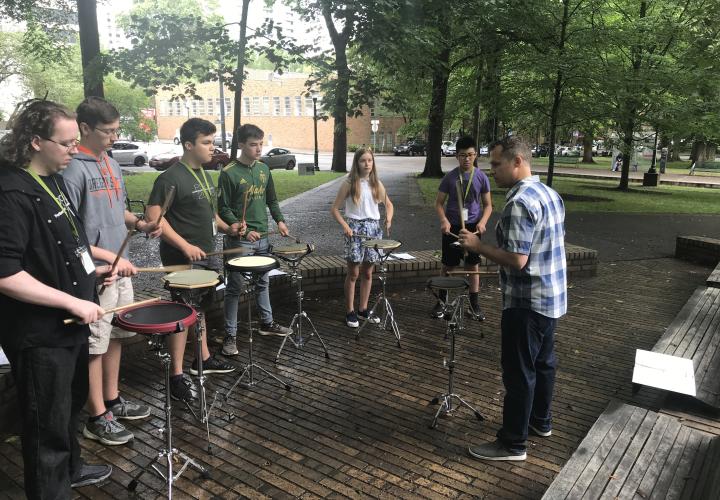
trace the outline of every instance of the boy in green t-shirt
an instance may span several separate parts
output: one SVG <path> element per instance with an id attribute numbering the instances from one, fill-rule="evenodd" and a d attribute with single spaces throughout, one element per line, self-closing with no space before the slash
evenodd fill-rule
<path id="1" fill-rule="evenodd" d="M 217 215 L 215 208 L 216 193 L 212 178 L 204 171 L 202 164 L 210 161 L 214 150 L 213 143 L 216 127 L 205 119 L 193 118 L 185 122 L 180 129 L 180 136 L 183 149 L 183 157 L 156 179 L 148 202 L 145 219 L 151 221 L 157 220 L 161 213 L 165 198 L 171 187 L 175 187 L 175 194 L 164 216 L 160 254 L 163 266 L 192 263 L 204 267 L 208 267 L 206 254 L 214 250 L 216 231 L 227 232 L 227 226 Z M 186 331 L 170 336 L 169 344 L 171 359 L 171 394 L 176 399 L 187 401 L 194 399 L 197 394 L 191 380 L 183 376 L 182 364 L 187 335 Z M 232 372 L 235 367 L 210 356 L 207 344 L 207 335 L 202 340 L 203 374 Z M 189 371 L 194 375 L 198 373 L 197 358 Z"/>
<path id="2" fill-rule="evenodd" d="M 267 207 L 277 225 L 279 234 L 287 236 L 288 230 L 279 206 L 271 173 L 267 165 L 259 161 L 262 151 L 264 132 L 255 125 L 245 124 L 237 129 L 238 146 L 240 151 L 240 158 L 227 165 L 221 173 L 218 182 L 218 215 L 229 226 L 225 238 L 225 247 L 230 248 L 244 247 L 252 252 L 247 255 L 269 255 L 269 248 L 267 235 L 268 229 Z M 224 306 L 226 335 L 223 345 L 222 353 L 226 355 L 238 355 L 236 344 L 238 303 L 242 280 L 241 273 L 229 271 Z M 273 318 L 269 295 L 269 273 L 265 273 L 259 278 L 256 288 L 256 301 L 259 314 L 260 326 L 259 331 L 261 335 L 286 336 L 292 334 L 292 330 L 277 323 Z"/>

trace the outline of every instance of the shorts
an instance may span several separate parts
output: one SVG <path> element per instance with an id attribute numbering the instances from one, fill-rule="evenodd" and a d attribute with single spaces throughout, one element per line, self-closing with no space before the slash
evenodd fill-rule
<path id="1" fill-rule="evenodd" d="M 469 251 L 466 258 L 464 256 L 462 247 L 452 244 L 458 241 L 456 237 L 446 234 L 442 234 L 442 256 L 441 260 L 442 264 L 448 267 L 458 267 L 464 260 L 464 266 L 470 266 L 479 264 L 480 260 L 480 255 Z M 465 228 L 470 231 L 475 231 L 477 223 L 468 223 Z M 453 225 L 450 230 L 450 232 L 457 235 L 462 227 Z"/>
<path id="2" fill-rule="evenodd" d="M 377 251 L 371 248 L 364 248 L 361 243 L 367 239 L 356 236 L 349 238 L 345 236 L 344 256 L 346 261 L 350 263 L 359 263 L 363 262 L 372 263 L 379 261 L 381 250 Z M 361 220 L 353 219 L 348 219 L 347 222 L 353 233 L 369 236 L 373 239 L 382 239 L 383 234 L 378 220 L 372 219 L 365 219 Z"/>
<path id="3" fill-rule="evenodd" d="M 105 315 L 98 321 L 89 325 L 91 333 L 89 339 L 89 354 L 94 355 L 101 355 L 107 352 L 110 339 L 115 339 L 128 338 L 134 336 L 135 332 L 128 332 L 117 328 L 113 328 L 111 321 L 113 317 L 112 313 Z M 121 277 L 107 287 L 99 297 L 100 306 L 105 310 L 132 303 L 134 299 L 133 288 L 130 277 Z"/>

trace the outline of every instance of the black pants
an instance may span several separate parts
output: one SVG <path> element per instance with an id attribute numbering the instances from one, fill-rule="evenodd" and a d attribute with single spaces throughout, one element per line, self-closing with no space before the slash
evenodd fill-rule
<path id="1" fill-rule="evenodd" d="M 71 499 L 71 479 L 78 474 L 81 466 L 80 448 L 77 438 L 77 429 L 79 414 L 86 402 L 88 393 L 88 343 L 70 347 L 38 347 L 7 353 L 16 384 L 22 428 L 21 440 L 23 454 L 25 491 L 29 499 Z"/>

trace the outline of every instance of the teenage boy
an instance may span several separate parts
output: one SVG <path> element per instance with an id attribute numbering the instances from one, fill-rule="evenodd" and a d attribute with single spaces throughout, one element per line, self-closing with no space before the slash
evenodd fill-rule
<path id="1" fill-rule="evenodd" d="M 125 208 L 126 192 L 119 164 L 105 154 L 119 134 L 120 114 L 114 106 L 100 97 L 88 97 L 76 108 L 76 118 L 81 136 L 78 152 L 63 173 L 70 200 L 77 209 L 84 224 L 87 237 L 93 247 L 93 258 L 103 264 L 112 264 L 130 228 L 157 236 L 161 231 L 152 224 L 144 222 Z M 131 420 L 144 418 L 150 415 L 150 407 L 126 400 L 119 395 L 118 383 L 122 349 L 121 338 L 133 337 L 134 333 L 112 328 L 112 314 L 108 314 L 99 321 L 90 325 L 89 352 L 89 390 L 87 408 L 89 416 L 83 430 L 84 436 L 107 445 L 125 444 L 135 436 L 116 420 Z M 129 250 L 125 249 L 117 265 L 118 279 L 110 286 L 99 289 L 100 306 L 105 310 L 133 303 L 133 289 L 130 276 L 137 275 L 137 270 L 127 259 Z"/>
<path id="2" fill-rule="evenodd" d="M 89 252 L 90 246 L 81 220 L 68 200 L 62 177 L 57 174 L 69 164 L 77 148 L 78 127 L 73 112 L 51 101 L 34 99 L 22 104 L 9 120 L 8 128 L 12 131 L 0 141 L 0 234 L 0 310 L 4 323 L 0 331 L 0 344 L 9 359 L 17 390 L 24 471 L 25 494 L 29 499 L 72 498 L 71 488 L 100 482 L 112 473 L 110 465 L 83 465 L 77 438 L 78 418 L 87 398 L 88 384 L 88 324 L 100 320 L 105 311 L 93 301 L 95 294 L 96 270 Z M 79 318 L 77 323 L 66 325 L 62 321 L 69 317 Z"/>
<path id="3" fill-rule="evenodd" d="M 248 255 L 269 255 L 269 248 L 267 235 L 268 227 L 266 207 L 277 224 L 279 235 L 288 236 L 288 230 L 279 206 L 271 172 L 267 165 L 259 161 L 262 151 L 264 132 L 255 125 L 245 124 L 237 129 L 238 146 L 240 150 L 240 158 L 226 166 L 221 173 L 218 182 L 219 189 L 218 208 L 219 216 L 230 227 L 225 237 L 225 247 L 230 248 L 242 247 L 248 250 Z M 242 281 L 242 273 L 229 272 L 224 306 L 226 335 L 224 340 L 222 353 L 229 356 L 238 354 L 236 343 L 237 327 L 238 302 Z M 259 278 L 256 288 L 256 301 L 259 314 L 260 327 L 259 331 L 261 335 L 287 336 L 293 333 L 291 329 L 278 324 L 273 318 L 269 295 L 269 273 L 265 273 Z M 243 214 L 246 218 L 243 226 Z M 243 205 L 247 200 L 247 208 Z"/>
<path id="4" fill-rule="evenodd" d="M 154 221 L 160 217 L 167 193 L 174 187 L 175 193 L 164 217 L 163 228 L 160 245 L 160 255 L 163 266 L 192 263 L 201 267 L 209 267 L 206 254 L 214 250 L 217 231 L 227 232 L 227 227 L 217 215 L 215 207 L 216 193 L 211 176 L 204 171 L 202 165 L 211 161 L 214 148 L 213 142 L 216 129 L 215 125 L 205 119 L 193 118 L 186 121 L 180 128 L 180 138 L 184 152 L 180 160 L 158 176 L 151 192 L 145 216 L 145 220 Z M 197 398 L 197 391 L 192 381 L 183 374 L 182 365 L 187 336 L 187 331 L 170 336 L 169 344 L 171 361 L 171 393 L 174 399 L 189 401 Z M 234 372 L 235 367 L 210 356 L 207 344 L 207 334 L 202 339 L 203 374 Z M 190 371 L 194 376 L 198 373 L 197 354 Z"/>
<path id="5" fill-rule="evenodd" d="M 456 155 L 458 166 L 444 176 L 440 184 L 435 203 L 435 208 L 439 218 L 442 235 L 442 272 L 444 276 L 458 266 L 463 259 L 465 271 L 477 271 L 480 258 L 477 253 L 469 252 L 464 256 L 462 247 L 457 246 L 457 236 L 461 228 L 461 217 L 469 231 L 477 234 L 479 239 L 486 231 L 486 226 L 492 212 L 492 204 L 488 177 L 474 165 L 477 154 L 476 144 L 473 138 L 466 136 L 460 138 L 456 143 Z M 470 316 L 482 322 L 485 317 L 479 306 L 479 275 L 471 274 L 468 279 L 470 284 Z M 442 317 L 443 305 L 439 300 L 430 314 L 434 317 Z M 460 178 L 462 199 L 458 202 L 456 183 Z M 440 300 L 444 302 L 447 294 L 440 291 Z M 462 210 L 458 209 L 461 204 Z"/>

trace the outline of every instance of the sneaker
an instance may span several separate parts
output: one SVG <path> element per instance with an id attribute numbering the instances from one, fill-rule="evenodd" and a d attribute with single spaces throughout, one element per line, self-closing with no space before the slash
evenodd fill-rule
<path id="1" fill-rule="evenodd" d="M 359 323 L 357 313 L 356 315 L 355 311 L 352 311 L 346 315 L 346 319 L 345 319 L 347 327 L 355 328 L 359 327 Z"/>
<path id="2" fill-rule="evenodd" d="M 149 406 L 143 405 L 128 401 L 119 396 L 120 402 L 106 409 L 111 412 L 116 419 L 121 420 L 133 420 L 145 418 L 149 416 L 151 412 Z"/>
<path id="3" fill-rule="evenodd" d="M 524 461 L 527 457 L 526 452 L 511 452 L 498 440 L 495 441 L 481 444 L 477 446 L 470 446 L 468 449 L 470 455 L 479 459 L 497 461 Z"/>
<path id="4" fill-rule="evenodd" d="M 198 395 L 197 388 L 192 380 L 189 376 L 183 374 L 180 379 L 176 380 L 171 379 L 170 386 L 172 399 L 187 402 L 192 402 L 197 399 Z"/>
<path id="5" fill-rule="evenodd" d="M 380 322 L 380 318 L 374 314 L 370 315 L 370 313 L 367 309 L 363 311 L 358 311 L 357 315 L 360 320 L 367 321 L 372 324 L 379 324 Z"/>
<path id="6" fill-rule="evenodd" d="M 550 437 L 552 434 L 552 430 L 550 427 L 548 430 L 544 431 L 540 430 L 540 428 L 532 425 L 533 424 L 528 424 L 528 427 L 531 432 L 538 436 L 543 437 Z"/>
<path id="7" fill-rule="evenodd" d="M 115 419 L 111 411 L 107 411 L 102 417 L 94 421 L 87 421 L 83 429 L 83 434 L 86 438 L 98 441 L 106 445 L 119 445 L 127 443 L 134 438 L 134 435 Z"/>
<path id="8" fill-rule="evenodd" d="M 275 321 L 268 324 L 261 324 L 259 330 L 260 335 L 272 335 L 284 337 L 288 336 L 292 334 L 292 330 L 289 328 L 281 325 Z"/>
<path id="9" fill-rule="evenodd" d="M 431 318 L 442 318 L 444 314 L 444 306 L 442 302 L 438 301 L 433 308 L 430 313 Z"/>
<path id="10" fill-rule="evenodd" d="M 485 321 L 485 316 L 479 305 L 475 304 L 469 303 L 468 308 L 468 313 L 469 317 L 478 321 Z"/>
<path id="11" fill-rule="evenodd" d="M 76 477 L 71 480 L 71 488 L 76 488 L 96 484 L 108 478 L 112 472 L 112 467 L 109 465 L 96 465 L 82 464 L 79 472 Z"/>
<path id="12" fill-rule="evenodd" d="M 221 361 L 214 357 L 210 357 L 209 359 L 203 362 L 203 374 L 208 374 L 219 373 L 221 374 L 234 372 L 236 368 L 235 366 Z M 198 375 L 197 358 L 193 363 L 189 371 L 193 375 Z"/>
<path id="13" fill-rule="evenodd" d="M 239 354 L 236 343 L 236 336 L 226 335 L 223 341 L 223 346 L 221 352 L 224 356 L 235 356 Z"/>

